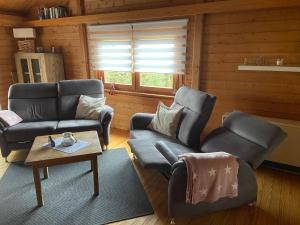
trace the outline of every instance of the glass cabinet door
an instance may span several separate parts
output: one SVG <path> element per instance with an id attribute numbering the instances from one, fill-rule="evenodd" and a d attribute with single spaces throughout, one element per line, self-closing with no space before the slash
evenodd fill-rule
<path id="1" fill-rule="evenodd" d="M 22 58 L 20 59 L 22 72 L 23 82 L 26 83 L 30 83 L 30 75 L 28 62 L 26 58 Z"/>
<path id="2" fill-rule="evenodd" d="M 38 83 L 42 82 L 41 75 L 39 60 L 37 59 L 30 59 L 31 63 L 32 73 L 34 81 L 34 83 Z"/>

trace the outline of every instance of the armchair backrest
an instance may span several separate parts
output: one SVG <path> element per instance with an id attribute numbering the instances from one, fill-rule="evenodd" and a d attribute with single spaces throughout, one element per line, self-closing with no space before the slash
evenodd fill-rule
<path id="1" fill-rule="evenodd" d="M 24 121 L 39 121 L 56 120 L 58 119 L 57 110 L 57 83 L 25 83 L 23 84 L 15 84 L 10 86 L 8 93 L 8 109 L 13 111 L 19 115 Z"/>
<path id="2" fill-rule="evenodd" d="M 59 119 L 68 120 L 75 119 L 76 111 L 80 95 L 85 95 L 97 98 L 104 97 L 104 89 L 103 84 L 101 80 L 96 80 L 90 79 L 92 80 L 66 80 L 58 82 L 58 111 Z"/>
<path id="3" fill-rule="evenodd" d="M 238 111 L 234 111 L 227 116 L 223 122 L 223 126 L 216 129 L 209 134 L 201 146 L 201 151 L 206 152 L 224 151 L 234 155 L 249 163 L 253 168 L 257 168 L 262 163 L 269 153 L 277 147 L 287 136 L 285 132 L 279 127 L 273 124 L 243 112 Z"/>
<path id="4" fill-rule="evenodd" d="M 177 133 L 177 137 L 179 141 L 188 146 L 194 149 L 198 149 L 200 144 L 200 135 L 208 120 L 212 112 L 216 99 L 216 97 L 204 92 L 198 91 L 184 86 L 179 89 L 176 93 L 173 105 L 180 105 L 185 107 L 178 127 Z"/>

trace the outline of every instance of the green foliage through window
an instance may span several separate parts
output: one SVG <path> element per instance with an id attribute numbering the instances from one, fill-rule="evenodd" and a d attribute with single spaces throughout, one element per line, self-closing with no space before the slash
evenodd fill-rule
<path id="1" fill-rule="evenodd" d="M 126 72 L 110 71 L 106 71 L 104 72 L 105 82 L 108 83 L 122 84 L 127 85 L 132 85 L 132 79 L 131 72 Z"/>
<path id="2" fill-rule="evenodd" d="M 153 73 L 140 73 L 140 86 L 150 87 L 163 88 L 167 88 L 172 89 L 173 87 L 173 75 L 171 74 Z"/>

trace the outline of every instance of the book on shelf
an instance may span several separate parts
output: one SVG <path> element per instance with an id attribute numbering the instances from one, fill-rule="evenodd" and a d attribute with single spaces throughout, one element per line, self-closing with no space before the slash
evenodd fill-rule
<path id="1" fill-rule="evenodd" d="M 63 6 L 58 6 L 56 7 L 46 7 L 38 9 L 38 19 L 42 20 L 45 19 L 52 19 L 65 17 L 69 16 L 67 7 Z"/>

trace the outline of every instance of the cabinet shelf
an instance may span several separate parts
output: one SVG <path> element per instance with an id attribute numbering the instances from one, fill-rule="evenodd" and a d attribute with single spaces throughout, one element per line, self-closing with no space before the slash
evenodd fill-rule
<path id="1" fill-rule="evenodd" d="M 300 67 L 296 67 L 282 66 L 261 66 L 243 65 L 239 65 L 238 68 L 238 70 L 243 71 L 265 71 L 282 72 L 300 72 Z"/>

